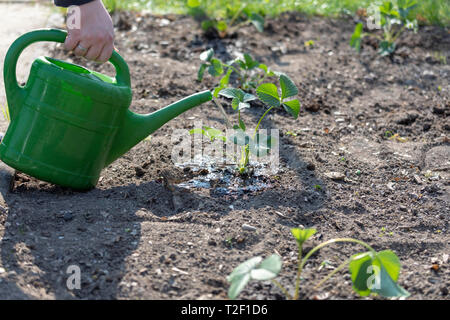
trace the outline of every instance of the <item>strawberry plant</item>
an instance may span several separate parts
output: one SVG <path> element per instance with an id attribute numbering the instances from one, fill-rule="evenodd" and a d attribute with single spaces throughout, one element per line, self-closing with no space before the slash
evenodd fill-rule
<path id="1" fill-rule="evenodd" d="M 280 74 L 279 80 L 280 88 L 272 83 L 264 83 L 257 87 L 256 91 L 257 97 L 238 88 L 227 87 L 218 91 L 218 95 L 231 99 L 231 105 L 234 110 L 238 112 L 238 124 L 230 125 L 233 129 L 233 134 L 227 137 L 219 130 L 209 127 L 195 128 L 190 131 L 191 134 L 201 134 L 208 137 L 212 141 L 218 138 L 224 141 L 230 141 L 241 148 L 241 156 L 239 160 L 236 160 L 239 173 L 244 174 L 248 172 L 250 154 L 260 157 L 267 155 L 274 144 L 277 143 L 274 138 L 259 132 L 260 125 L 263 120 L 269 113 L 272 109 L 282 107 L 291 115 L 297 119 L 300 109 L 300 103 L 298 99 L 291 99 L 298 94 L 298 89 L 290 78 L 284 74 Z M 241 111 L 250 107 L 250 102 L 258 98 L 268 107 L 259 120 L 253 133 L 249 134 L 246 125 L 241 116 Z M 222 112 L 226 118 L 227 123 L 230 123 L 224 112 Z M 212 66 L 211 62 L 208 68 Z"/>
<path id="2" fill-rule="evenodd" d="M 192 14 L 195 16 L 201 16 L 205 17 L 202 22 L 202 30 L 207 31 L 210 29 L 215 29 L 221 38 L 233 33 L 243 26 L 249 24 L 253 24 L 256 29 L 260 32 L 264 32 L 264 27 L 265 19 L 259 14 L 249 9 L 246 4 L 238 5 L 234 5 L 230 4 L 226 6 L 224 17 L 211 18 L 208 12 L 211 5 L 208 1 L 194 0 L 188 0 L 187 5 L 190 9 Z"/>
<path id="3" fill-rule="evenodd" d="M 200 58 L 203 62 L 199 68 L 197 80 L 201 82 L 203 79 L 206 69 L 210 75 L 214 77 L 222 76 L 217 87 L 214 89 L 214 96 L 217 97 L 218 93 L 229 85 L 232 73 L 236 74 L 238 82 L 238 87 L 246 91 L 253 90 L 265 80 L 269 77 L 280 75 L 281 73 L 270 70 L 267 65 L 260 63 L 247 53 L 243 55 L 243 58 L 238 58 L 226 63 L 214 57 L 214 51 L 212 48 L 201 53 Z"/>
<path id="4" fill-rule="evenodd" d="M 282 265 L 282 260 L 278 255 L 274 254 L 263 260 L 262 257 L 254 257 L 244 262 L 234 269 L 227 279 L 231 284 L 228 291 L 228 295 L 230 299 L 235 299 L 251 280 L 262 281 L 270 280 L 283 292 L 287 299 L 297 300 L 299 296 L 302 271 L 311 256 L 325 246 L 336 243 L 353 243 L 365 247 L 367 251 L 354 254 L 318 283 L 315 287 L 316 289 L 338 272 L 348 266 L 354 290 L 361 296 L 367 296 L 371 294 L 377 294 L 384 297 L 408 297 L 409 293 L 397 283 L 401 267 L 399 259 L 394 252 L 387 250 L 377 252 L 371 246 L 364 242 L 356 239 L 348 238 L 337 238 L 326 241 L 314 247 L 303 257 L 303 244 L 312 236 L 316 233 L 316 229 L 304 229 L 294 228 L 290 230 L 296 240 L 298 249 L 298 265 L 295 280 L 295 287 L 293 295 L 275 279 L 281 271 Z"/>
<path id="5" fill-rule="evenodd" d="M 411 29 L 416 32 L 418 28 L 418 24 L 415 15 L 414 10 L 418 5 L 416 0 L 397 0 L 395 3 L 391 1 L 384 1 L 368 18 L 375 22 L 378 26 L 382 28 L 383 34 L 382 36 L 370 33 L 363 32 L 363 23 L 358 23 L 350 40 L 350 46 L 353 47 L 356 51 L 360 52 L 362 39 L 367 36 L 374 37 L 379 40 L 379 54 L 386 56 L 393 54 L 396 49 L 396 42 L 397 40 L 405 29 Z"/>

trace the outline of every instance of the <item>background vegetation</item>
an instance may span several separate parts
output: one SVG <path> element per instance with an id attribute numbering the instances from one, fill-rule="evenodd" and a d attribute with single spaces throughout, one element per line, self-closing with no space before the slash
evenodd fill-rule
<path id="1" fill-rule="evenodd" d="M 251 10 L 265 16 L 275 16 L 285 11 L 300 11 L 312 15 L 331 16 L 333 17 L 345 15 L 351 15 L 361 9 L 367 8 L 372 4 L 380 3 L 383 1 L 371 0 L 130 0 L 103 0 L 110 11 L 119 9 L 138 10 L 146 9 L 156 13 L 177 13 L 181 14 L 190 13 L 196 13 L 188 6 L 188 2 L 199 3 L 209 17 L 214 18 L 224 18 L 232 16 L 244 5 Z M 431 24 L 450 27 L 450 0 L 421 0 L 417 11 L 418 15 L 418 21 L 423 24 Z"/>

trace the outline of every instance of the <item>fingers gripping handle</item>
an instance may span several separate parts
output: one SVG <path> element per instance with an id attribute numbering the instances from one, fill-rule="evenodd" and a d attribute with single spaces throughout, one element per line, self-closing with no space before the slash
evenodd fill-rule
<path id="1" fill-rule="evenodd" d="M 10 47 L 5 58 L 4 67 L 4 80 L 6 93 L 10 109 L 11 119 L 13 119 L 16 113 L 13 106 L 21 105 L 21 103 L 11 103 L 11 101 L 15 101 L 23 99 L 24 95 L 23 88 L 18 85 L 16 75 L 17 62 L 20 55 L 25 48 L 33 43 L 43 41 L 47 41 L 63 43 L 67 36 L 67 32 L 59 29 L 40 29 L 25 34 L 18 38 Z M 116 82 L 120 85 L 130 86 L 130 76 L 128 66 L 121 56 L 115 51 L 114 51 L 109 61 L 113 64 L 116 70 Z"/>

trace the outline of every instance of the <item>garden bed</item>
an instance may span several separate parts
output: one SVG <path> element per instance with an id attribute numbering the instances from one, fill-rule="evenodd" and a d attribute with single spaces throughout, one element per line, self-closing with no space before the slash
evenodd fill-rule
<path id="1" fill-rule="evenodd" d="M 416 34 L 409 32 L 400 40 L 397 52 L 392 58 L 378 56 L 375 42 L 364 40 L 361 54 L 355 53 L 348 43 L 354 27 L 354 20 L 333 20 L 305 17 L 300 14 L 284 14 L 275 20 L 267 20 L 265 32 L 260 34 L 250 25 L 224 39 L 213 33 L 204 34 L 196 21 L 184 16 L 157 16 L 119 12 L 114 18 L 117 27 L 116 46 L 129 65 L 132 77 L 133 97 L 132 110 L 141 113 L 151 112 L 192 93 L 213 88 L 217 80 L 207 76 L 201 84 L 196 81 L 200 52 L 212 47 L 222 60 L 233 58 L 236 53 L 249 53 L 273 69 L 287 73 L 299 87 L 302 106 L 299 118 L 295 121 L 284 112 L 275 112 L 264 120 L 261 127 L 280 129 L 280 168 L 278 173 L 256 179 L 254 183 L 262 188 L 245 188 L 245 181 L 232 182 L 239 192 L 216 192 L 218 188 L 232 188 L 213 180 L 210 184 L 186 188 L 189 182 L 211 173 L 209 168 L 177 167 L 171 161 L 172 146 L 171 133 L 176 129 L 192 129 L 197 121 L 220 130 L 225 128 L 221 114 L 212 102 L 191 110 L 169 123 L 104 170 L 97 188 L 87 192 L 77 192 L 52 185 L 17 173 L 11 193 L 6 197 L 7 208 L 0 216 L 1 251 L 0 298 L 71 298 L 225 299 L 228 287 L 225 277 L 241 262 L 256 255 L 280 254 L 285 263 L 279 281 L 291 290 L 296 269 L 296 245 L 289 228 L 302 226 L 319 230 L 306 247 L 334 237 L 351 237 L 364 240 L 377 250 L 392 249 L 399 257 L 403 266 L 399 282 L 416 299 L 447 299 L 450 282 L 448 225 L 450 210 L 449 77 L 450 34 L 444 28 L 424 27 Z M 352 299 L 358 296 L 352 291 L 350 276 L 345 272 L 339 273 L 316 291 L 312 286 L 346 258 L 361 249 L 346 245 L 321 250 L 304 269 L 300 299 Z M 282 299 L 281 290 L 269 283 L 252 283 L 239 297 L 251 299 Z M 80 290 L 69 291 L 66 287 L 67 266 L 80 265 L 82 281 Z M 264 111 L 261 106 L 255 105 L 245 111 L 247 117 L 256 121 Z M 58 48 L 53 56 L 67 60 L 66 55 Z M 98 70 L 111 73 L 113 68 L 107 64 Z M 236 114 L 227 106 L 230 118 L 236 120 Z M 305 46 L 312 39 L 313 45 Z"/>

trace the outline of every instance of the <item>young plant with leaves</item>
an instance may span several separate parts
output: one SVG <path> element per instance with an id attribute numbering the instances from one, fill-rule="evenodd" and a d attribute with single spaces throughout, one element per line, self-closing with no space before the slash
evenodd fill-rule
<path id="1" fill-rule="evenodd" d="M 234 110 L 238 112 L 238 124 L 232 126 L 234 130 L 233 134 L 226 138 L 220 130 L 207 127 L 191 129 L 190 134 L 199 133 L 209 137 L 212 141 L 218 137 L 224 141 L 230 141 L 241 148 L 240 159 L 236 161 L 239 173 L 243 174 L 247 173 L 251 154 L 260 157 L 266 156 L 277 142 L 273 137 L 259 132 L 260 126 L 263 120 L 269 113 L 272 109 L 282 107 L 291 115 L 296 119 L 300 110 L 300 103 L 298 99 L 291 99 L 298 94 L 298 89 L 290 78 L 284 74 L 280 74 L 279 80 L 280 84 L 280 89 L 274 83 L 266 83 L 259 86 L 256 90 L 257 96 L 268 108 L 260 118 L 253 133 L 249 134 L 246 126 L 241 116 L 241 111 L 250 107 L 250 102 L 256 100 L 257 97 L 240 89 L 230 87 L 220 90 L 218 94 L 227 98 L 232 99 L 231 105 Z"/>
<path id="2" fill-rule="evenodd" d="M 280 73 L 270 70 L 268 66 L 259 62 L 247 53 L 243 55 L 243 59 L 238 58 L 226 63 L 214 57 L 214 49 L 209 49 L 201 53 L 200 60 L 203 61 L 198 71 L 197 81 L 202 82 L 206 70 L 211 76 L 216 77 L 222 76 L 217 87 L 214 89 L 214 96 L 217 97 L 219 92 L 223 89 L 229 86 L 231 74 L 235 73 L 239 82 L 238 87 L 246 91 L 253 90 L 265 80 L 269 77 L 280 75 Z"/>
<path id="3" fill-rule="evenodd" d="M 233 33 L 245 25 L 249 24 L 253 24 L 256 29 L 260 32 L 264 32 L 264 27 L 265 19 L 259 14 L 249 9 L 246 4 L 238 6 L 234 6 L 230 4 L 225 7 L 225 14 L 221 17 L 215 18 L 211 18 L 208 12 L 211 5 L 208 1 L 196 0 L 188 0 L 187 5 L 190 9 L 192 15 L 197 16 L 203 16 L 202 27 L 203 31 L 208 31 L 210 29 L 215 29 L 222 38 Z"/>
<path id="4" fill-rule="evenodd" d="M 373 21 L 374 21 L 382 28 L 383 34 L 382 38 L 377 34 L 363 32 L 363 23 L 358 23 L 350 40 L 350 46 L 354 48 L 356 51 L 360 52 L 362 39 L 367 36 L 374 37 L 379 40 L 379 53 L 383 56 L 387 56 L 393 54 L 396 49 L 396 42 L 397 40 L 405 29 L 411 29 L 417 32 L 418 26 L 414 10 L 418 5 L 416 0 L 398 0 L 394 3 L 393 1 L 384 1 L 377 9 L 372 16 L 367 17 Z"/>
<path id="5" fill-rule="evenodd" d="M 255 257 L 248 260 L 241 264 L 227 277 L 227 281 L 231 283 L 228 293 L 229 299 L 235 299 L 251 280 L 262 281 L 271 280 L 285 295 L 287 299 L 297 300 L 299 296 L 302 271 L 309 258 L 318 251 L 324 247 L 336 243 L 353 243 L 365 247 L 367 251 L 354 254 L 347 260 L 335 269 L 314 287 L 317 288 L 330 278 L 348 265 L 354 290 L 362 296 L 367 296 L 371 294 L 378 294 L 384 297 L 408 297 L 409 293 L 397 283 L 401 267 L 399 259 L 394 252 L 387 250 L 377 252 L 371 246 L 364 242 L 353 238 L 337 238 L 326 241 L 316 246 L 303 256 L 303 246 L 306 241 L 317 232 L 315 229 L 304 229 L 294 228 L 290 230 L 296 240 L 298 249 L 298 266 L 295 281 L 295 287 L 293 295 L 275 279 L 280 273 L 282 266 L 282 261 L 279 255 L 274 254 L 264 260 L 260 257 Z"/>

